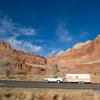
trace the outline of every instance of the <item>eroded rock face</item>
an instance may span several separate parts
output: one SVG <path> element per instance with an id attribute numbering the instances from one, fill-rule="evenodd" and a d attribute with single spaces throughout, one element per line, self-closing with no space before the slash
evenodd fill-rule
<path id="1" fill-rule="evenodd" d="M 22 71 L 26 73 L 30 73 L 34 70 L 36 70 L 38 74 L 39 73 L 42 71 L 42 73 L 46 73 L 45 72 L 49 66 L 55 66 L 57 65 L 62 72 L 64 71 L 66 73 L 100 73 L 100 35 L 93 41 L 88 41 L 84 43 L 80 43 L 76 45 L 71 49 L 64 51 L 66 52 L 61 52 L 59 53 L 55 56 L 48 57 L 47 59 L 41 56 L 27 53 L 12 48 L 11 45 L 7 42 L 0 42 L 0 59 L 3 59 L 3 57 L 7 57 L 7 59 L 10 59 L 13 65 Z"/>
<path id="2" fill-rule="evenodd" d="M 99 72 L 97 67 L 100 66 L 97 64 L 100 64 L 100 35 L 93 41 L 88 41 L 84 43 L 80 43 L 74 46 L 72 49 L 68 50 L 68 52 L 64 52 L 58 55 L 50 57 L 48 57 L 47 62 L 48 63 L 52 65 L 55 61 L 56 65 L 57 63 L 59 67 L 64 69 L 64 72 L 66 69 L 66 71 L 70 73 L 70 72 L 72 73 L 76 72 L 85 73 L 94 73 L 92 72 L 97 73 L 95 72 L 100 73 L 100 69 Z M 74 68 L 70 69 L 72 68 L 70 67 L 76 67 Z"/>
<path id="3" fill-rule="evenodd" d="M 21 72 L 27 73 L 31 72 L 31 70 L 32 66 L 28 65 L 25 64 L 28 63 L 34 65 L 46 65 L 46 59 L 44 57 L 37 55 L 26 53 L 24 51 L 20 51 L 12 48 L 10 44 L 7 42 L 2 42 L 4 41 L 0 42 L 0 59 L 4 59 L 2 58 L 5 57 L 9 58 L 14 66 L 19 68 L 19 69 L 23 71 Z M 38 69 L 38 66 L 37 67 Z"/>

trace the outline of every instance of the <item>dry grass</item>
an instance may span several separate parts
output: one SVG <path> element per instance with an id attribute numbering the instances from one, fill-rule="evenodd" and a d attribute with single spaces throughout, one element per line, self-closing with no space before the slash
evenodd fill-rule
<path id="1" fill-rule="evenodd" d="M 18 88 L 14 89 L 8 88 L 0 88 L 0 100 L 100 100 L 100 91 L 86 90 L 76 90 L 68 89 L 70 90 L 66 89 L 67 90 L 59 89 L 24 89 Z"/>
<path id="2" fill-rule="evenodd" d="M 25 80 L 29 81 L 27 80 L 38 81 L 43 81 L 44 78 L 48 76 L 46 75 L 32 75 L 34 76 L 26 75 L 27 76 L 23 75 L 13 75 L 7 80 Z M 4 76 L 6 75 L 0 75 L 0 80 L 3 80 L 8 79 Z"/>

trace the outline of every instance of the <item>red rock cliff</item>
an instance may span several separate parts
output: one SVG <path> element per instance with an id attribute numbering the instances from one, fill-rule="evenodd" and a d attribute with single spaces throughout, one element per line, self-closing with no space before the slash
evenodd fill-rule
<path id="1" fill-rule="evenodd" d="M 66 51 L 58 55 L 52 57 L 48 57 L 47 59 L 47 63 L 49 64 L 53 64 L 54 62 L 58 64 L 59 68 L 63 69 L 65 71 L 73 73 L 79 72 L 77 73 L 100 73 L 100 35 L 98 35 L 96 39 L 93 41 L 87 41 L 84 43 L 80 43 L 75 45 L 73 48 L 68 51 Z"/>
<path id="2" fill-rule="evenodd" d="M 31 67 L 32 69 L 34 64 L 35 66 L 36 64 L 38 69 L 38 65 L 40 65 L 45 66 L 46 64 L 46 59 L 44 57 L 37 55 L 26 53 L 24 51 L 20 51 L 12 48 L 10 44 L 7 42 L 0 42 L 0 59 L 3 59 L 4 57 L 10 59 L 12 63 L 15 67 L 17 67 L 24 72 L 27 73 L 31 72 Z M 27 63 L 30 64 L 30 65 L 25 64 Z M 31 64 L 32 66 L 30 66 Z"/>

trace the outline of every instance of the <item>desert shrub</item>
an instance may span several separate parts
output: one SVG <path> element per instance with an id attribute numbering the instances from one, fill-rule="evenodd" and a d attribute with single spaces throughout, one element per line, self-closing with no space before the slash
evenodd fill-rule
<path id="1" fill-rule="evenodd" d="M 32 93 L 31 100 L 35 100 L 35 95 L 33 94 Z"/>
<path id="2" fill-rule="evenodd" d="M 11 62 L 8 60 L 1 60 L 0 63 L 0 74 L 4 74 L 8 79 L 13 71 L 12 70 L 13 68 Z"/>
<path id="3" fill-rule="evenodd" d="M 63 95 L 62 98 L 62 100 L 68 100 L 66 95 Z"/>
<path id="4" fill-rule="evenodd" d="M 58 100 L 59 95 L 57 94 L 55 94 L 52 99 L 53 100 Z"/>
<path id="5" fill-rule="evenodd" d="M 9 98 L 13 95 L 10 93 L 6 93 L 5 92 L 4 97 Z"/>
<path id="6" fill-rule="evenodd" d="M 19 93 L 21 94 L 17 94 L 17 100 L 24 100 L 26 97 L 26 95 L 22 92 Z"/>

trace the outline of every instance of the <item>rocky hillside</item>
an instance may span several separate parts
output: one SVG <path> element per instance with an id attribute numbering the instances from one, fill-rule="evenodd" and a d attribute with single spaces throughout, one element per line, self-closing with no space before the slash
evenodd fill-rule
<path id="1" fill-rule="evenodd" d="M 31 73 L 33 69 L 34 70 L 35 69 L 36 70 L 40 70 L 41 72 L 41 70 L 45 71 L 45 69 L 44 69 L 40 66 L 44 66 L 45 68 L 46 64 L 46 59 L 43 57 L 38 55 L 34 55 L 32 54 L 26 53 L 22 51 L 17 50 L 12 48 L 10 44 L 7 42 L 0 42 L 0 60 L 5 59 L 9 59 L 10 62 L 16 67 L 20 70 L 25 73 Z"/>
<path id="2" fill-rule="evenodd" d="M 60 70 L 71 73 L 77 73 L 75 72 L 80 73 L 100 73 L 100 35 L 98 35 L 96 39 L 93 41 L 86 41 L 85 43 L 81 43 L 77 44 L 71 49 L 66 50 L 65 52 L 61 52 L 54 56 L 48 57 L 47 60 L 48 65 L 57 64 L 60 69 Z"/>
<path id="3" fill-rule="evenodd" d="M 63 52 L 60 52 L 54 56 L 51 56 L 47 58 L 47 59 L 41 56 L 28 53 L 23 52 L 25 51 L 20 51 L 12 48 L 10 44 L 7 42 L 0 42 L 0 60 L 5 59 L 9 59 L 9 60 L 13 65 L 14 67 L 19 69 L 20 71 L 24 73 L 27 73 L 44 74 L 49 72 L 47 70 L 52 67 L 54 67 L 52 71 L 57 69 L 56 67 L 60 68 L 59 69 L 59 71 L 67 73 L 100 73 L 100 35 L 98 35 L 96 39 L 93 41 L 87 41 L 84 43 L 79 43 L 74 46 L 74 47 Z M 50 73 L 50 70 L 49 71 Z"/>

